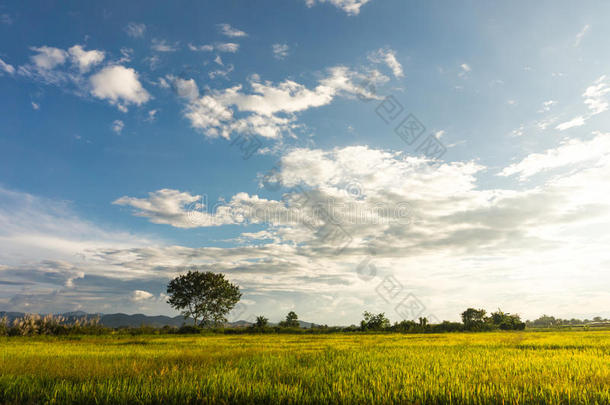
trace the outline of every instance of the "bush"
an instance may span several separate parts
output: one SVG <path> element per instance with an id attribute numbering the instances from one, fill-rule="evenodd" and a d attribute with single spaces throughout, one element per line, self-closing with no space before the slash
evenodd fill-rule
<path id="1" fill-rule="evenodd" d="M 181 334 L 200 334 L 202 330 L 202 328 L 198 326 L 192 325 L 182 325 L 176 332 L 176 333 Z"/>

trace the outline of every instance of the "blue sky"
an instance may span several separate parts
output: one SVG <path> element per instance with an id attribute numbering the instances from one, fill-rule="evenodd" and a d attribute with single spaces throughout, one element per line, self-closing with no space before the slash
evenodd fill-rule
<path id="1" fill-rule="evenodd" d="M 162 2 L 51 3 L 0 3 L 0 269 L 0 309 L 42 312 L 74 310 L 173 314 L 163 295 L 168 279 L 188 268 L 220 270 L 243 287 L 244 298 L 231 317 L 247 319 L 262 313 L 276 321 L 292 309 L 304 319 L 331 324 L 357 323 L 363 310 L 384 311 L 393 320 L 408 318 L 457 319 L 460 309 L 470 306 L 502 309 L 532 318 L 546 312 L 566 317 L 608 316 L 608 182 L 610 175 L 608 120 L 609 76 L 607 3 L 535 2 L 420 2 L 385 0 L 285 0 L 260 2 L 218 1 L 173 4 Z M 421 135 L 409 145 L 394 130 L 407 116 L 417 119 Z M 324 236 L 339 229 L 344 239 Z M 425 151 L 422 142 L 432 142 L 436 149 Z M 269 176 L 282 181 L 269 188 Z"/>

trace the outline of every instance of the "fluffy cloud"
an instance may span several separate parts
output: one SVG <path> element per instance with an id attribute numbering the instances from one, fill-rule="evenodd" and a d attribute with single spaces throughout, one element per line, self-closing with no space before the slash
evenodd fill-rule
<path id="1" fill-rule="evenodd" d="M 591 111 L 591 115 L 596 115 L 601 113 L 607 110 L 609 105 L 606 96 L 610 91 L 610 87 L 608 85 L 608 81 L 606 75 L 603 75 L 595 81 L 595 83 L 587 88 L 583 94 L 584 102 L 588 107 Z"/>
<path id="2" fill-rule="evenodd" d="M 192 228 L 202 226 L 215 226 L 236 223 L 229 212 L 227 215 L 226 210 L 221 209 L 217 215 L 207 212 L 208 207 L 203 201 L 201 196 L 169 189 L 163 189 L 155 192 L 150 192 L 148 198 L 136 198 L 124 196 L 114 201 L 113 204 L 127 206 L 135 208 L 135 215 L 149 218 L 153 223 L 162 224 L 168 224 L 180 228 Z"/>
<path id="3" fill-rule="evenodd" d="M 572 165 L 567 175 L 547 179 L 535 186 L 515 190 L 484 187 L 477 179 L 487 168 L 473 162 L 449 162 L 433 165 L 425 159 L 394 151 L 353 146 L 333 149 L 292 149 L 282 156 L 278 174 L 282 189 L 266 189 L 269 199 L 241 192 L 213 206 L 204 196 L 166 188 L 142 197 L 120 197 L 115 204 L 134 208 L 134 213 L 156 223 L 188 228 L 241 224 L 244 232 L 233 247 L 185 247 L 144 240 L 133 235 L 110 234 L 70 215 L 63 205 L 4 190 L 0 202 L 0 273 L 2 280 L 20 286 L 32 283 L 28 293 L 7 287 L 0 297 L 7 308 L 67 307 L 100 308 L 105 301 L 109 311 L 120 307 L 133 308 L 144 302 L 161 312 L 169 309 L 144 293 L 142 301 L 135 302 L 137 289 L 158 297 L 169 277 L 189 266 L 223 272 L 242 287 L 254 310 L 279 318 L 288 308 L 296 308 L 303 317 L 325 318 L 330 323 L 354 323 L 364 308 L 387 312 L 395 320 L 395 302 L 386 304 L 374 288 L 389 276 L 401 284 L 406 292 L 413 292 L 439 319 L 456 319 L 455 309 L 469 305 L 463 294 L 483 306 L 506 305 L 525 316 L 535 316 L 544 311 L 563 312 L 590 299 L 607 306 L 606 281 L 601 271 L 610 261 L 605 230 L 610 223 L 610 207 L 604 195 L 610 176 L 610 157 L 579 158 L 583 165 Z M 591 142 L 567 142 L 541 157 L 526 157 L 522 162 L 546 161 L 541 171 L 566 163 L 566 156 L 575 151 L 593 156 L 586 148 L 608 151 L 607 136 L 599 133 Z M 339 243 L 322 231 L 332 217 L 352 238 L 344 249 L 337 251 Z M 511 172 L 531 174 L 525 162 Z M 375 265 L 372 275 L 362 274 L 362 265 Z M 46 262 L 22 262 L 24 257 L 46 258 Z M 321 206 L 329 214 L 321 216 Z M 464 284 L 464 279 L 478 281 Z"/>
<path id="4" fill-rule="evenodd" d="M 319 81 L 318 85 L 312 89 L 291 80 L 286 80 L 277 84 L 252 79 L 250 82 L 251 92 L 243 92 L 243 86 L 239 85 L 222 90 L 213 91 L 188 105 L 185 114 L 194 128 L 203 130 L 206 135 L 212 137 L 222 136 L 228 139 L 232 132 L 258 135 L 269 138 L 280 138 L 283 133 L 288 133 L 296 127 L 294 114 L 308 109 L 328 105 L 336 96 L 359 96 L 365 98 L 375 98 L 376 96 L 358 84 L 367 78 L 364 74 L 352 71 L 346 67 L 338 66 L 328 70 L 327 76 Z M 373 81 L 381 82 L 386 78 L 377 72 L 371 75 Z M 234 119 L 234 109 L 242 113 L 249 114 L 246 118 Z"/>
<path id="5" fill-rule="evenodd" d="M 138 302 L 150 300 L 152 298 L 154 298 L 154 295 L 149 292 L 141 290 L 134 290 L 131 296 L 131 300 L 135 302 Z"/>
<path id="6" fill-rule="evenodd" d="M 370 60 L 376 63 L 384 63 L 392 70 L 393 74 L 396 78 L 404 77 L 403 67 L 396 58 L 396 52 L 388 48 L 382 48 L 369 55 L 369 60 Z"/>
<path id="7" fill-rule="evenodd" d="M 140 105 L 147 102 L 150 98 L 149 94 L 142 86 L 138 78 L 138 75 L 134 69 L 125 67 L 120 65 L 108 66 L 90 77 L 91 90 L 91 94 L 98 98 L 109 100 L 111 104 L 116 105 L 122 110 L 126 111 L 128 105 L 133 104 Z"/>
<path id="8" fill-rule="evenodd" d="M 105 57 L 105 52 L 97 50 L 85 51 L 81 45 L 74 45 L 73 47 L 69 48 L 68 52 L 69 52 L 73 64 L 77 66 L 81 73 L 87 72 L 94 66 L 102 62 Z"/>
<path id="9" fill-rule="evenodd" d="M 248 35 L 245 32 L 235 28 L 228 24 L 224 23 L 222 24 L 218 24 L 219 31 L 224 35 L 232 38 L 239 37 L 244 37 Z"/>
<path id="10" fill-rule="evenodd" d="M 30 57 L 31 63 L 25 64 L 18 67 L 17 71 L 20 75 L 43 83 L 57 86 L 61 86 L 64 90 L 74 93 L 80 96 L 86 96 L 89 92 L 88 84 L 86 74 L 95 66 L 101 63 L 105 58 L 106 52 L 99 50 L 86 50 L 80 45 L 76 44 L 67 50 L 46 46 L 29 48 L 36 53 Z"/>
<path id="11" fill-rule="evenodd" d="M 30 48 L 37 53 L 31 57 L 31 59 L 37 68 L 47 70 L 53 69 L 57 66 L 64 64 L 68 56 L 68 52 L 64 50 L 57 48 L 45 46 L 40 47 L 34 47 Z"/>
<path id="12" fill-rule="evenodd" d="M 74 72 L 64 66 L 70 55 L 69 52 L 58 48 L 44 46 L 39 48 L 33 47 L 29 48 L 36 53 L 30 57 L 31 63 L 25 64 L 18 67 L 17 72 L 22 76 L 48 84 L 60 86 L 67 83 L 75 85 L 79 93 L 81 89 L 82 76 L 79 71 Z"/>
<path id="13" fill-rule="evenodd" d="M 455 307 L 468 305 L 461 297 L 465 288 L 483 304 L 509 305 L 527 316 L 537 316 L 527 307 L 552 299 L 556 308 L 569 307 L 576 294 L 556 295 L 565 285 L 589 291 L 591 296 L 602 294 L 594 277 L 610 258 L 605 246 L 609 238 L 598 232 L 591 233 L 590 224 L 610 224 L 610 206 L 603 201 L 604 186 L 610 177 L 610 160 L 606 154 L 560 178 L 552 178 L 538 186 L 519 190 L 481 188 L 476 177 L 486 169 L 474 162 L 454 162 L 431 166 L 425 159 L 408 156 L 402 153 L 357 146 L 331 150 L 295 149 L 283 155 L 278 176 L 283 187 L 274 200 L 240 193 L 210 209 L 202 197 L 173 190 L 160 190 L 141 200 L 123 197 L 121 202 L 136 208 L 136 214 L 148 217 L 152 222 L 165 223 L 180 227 L 215 226 L 222 224 L 266 224 L 265 231 L 245 232 L 240 240 L 245 246 L 226 249 L 203 248 L 188 251 L 193 263 L 225 271 L 252 291 L 262 294 L 273 292 L 275 299 L 283 291 L 318 299 L 322 293 L 342 299 L 335 286 L 339 284 L 344 292 L 391 314 L 394 307 L 378 306 L 370 279 L 360 277 L 359 266 L 367 258 L 374 263 L 377 284 L 390 275 L 428 304 L 440 318 L 455 317 Z M 347 247 L 337 253 L 340 241 L 327 238 L 323 230 L 331 217 L 351 238 Z M 569 143 L 558 147 L 567 149 L 551 159 L 560 160 L 575 146 Z M 608 149 L 600 138 L 587 146 Z M 554 268 L 555 282 L 548 284 L 548 270 Z M 477 283 L 464 288 L 464 278 L 477 279 Z M 329 216 L 320 216 L 314 207 L 324 207 Z M 162 254 L 147 252 L 152 263 Z M 180 252 L 165 249 L 164 254 L 173 256 Z M 536 296 L 530 296 L 532 285 L 536 286 Z M 505 294 L 508 285 L 516 295 Z M 550 162 L 547 167 L 559 164 Z"/>
<path id="14" fill-rule="evenodd" d="M 341 9 L 349 15 L 358 15 L 362 6 L 371 0 L 305 0 L 307 6 L 310 7 L 314 6 L 317 3 L 329 3 L 336 7 Z"/>

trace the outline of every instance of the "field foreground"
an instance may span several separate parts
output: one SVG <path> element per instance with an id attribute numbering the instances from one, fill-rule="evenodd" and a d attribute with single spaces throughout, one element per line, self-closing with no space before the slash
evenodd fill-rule
<path id="1" fill-rule="evenodd" d="M 423 335 L 382 334 L 280 335 L 147 336 L 143 337 L 112 336 L 51 338 L 0 338 L 0 403 L 74 403 L 141 404 L 202 403 L 216 404 L 287 403 L 419 403 L 486 404 L 509 403 L 610 404 L 610 331 L 590 332 L 523 332 Z"/>

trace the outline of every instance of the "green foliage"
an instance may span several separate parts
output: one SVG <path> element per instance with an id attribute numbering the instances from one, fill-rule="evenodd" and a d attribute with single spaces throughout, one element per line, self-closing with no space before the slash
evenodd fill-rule
<path id="1" fill-rule="evenodd" d="M 299 328 L 298 316 L 297 315 L 294 311 L 290 311 L 287 315 L 285 319 L 286 320 L 279 323 L 280 327 L 291 328 Z"/>
<path id="2" fill-rule="evenodd" d="M 513 314 L 505 313 L 498 309 L 498 311 L 491 314 L 487 321 L 496 327 L 502 330 L 523 330 L 525 327 L 525 323 L 522 322 L 518 314 Z"/>
<path id="3" fill-rule="evenodd" d="M 385 313 L 373 314 L 367 311 L 366 310 L 363 314 L 364 319 L 361 322 L 360 329 L 363 331 L 379 331 L 387 329 L 390 327 L 390 323 L 389 319 L 385 317 Z"/>
<path id="4" fill-rule="evenodd" d="M 475 331 L 481 331 L 487 329 L 486 324 L 485 318 L 486 312 L 484 309 L 479 309 L 469 308 L 461 314 L 463 324 L 466 330 Z"/>
<path id="5" fill-rule="evenodd" d="M 188 273 L 181 275 L 170 281 L 167 288 L 168 302 L 172 307 L 180 311 L 185 318 L 192 318 L 196 326 L 201 319 L 200 325 L 205 326 L 218 326 L 227 321 L 225 315 L 230 312 L 241 298 L 241 294 L 238 286 L 231 283 L 221 273 L 190 271 Z"/>
<path id="6" fill-rule="evenodd" d="M 263 316 L 258 316 L 256 319 L 254 326 L 254 327 L 259 328 L 266 328 L 268 325 L 268 318 L 267 318 Z"/>

